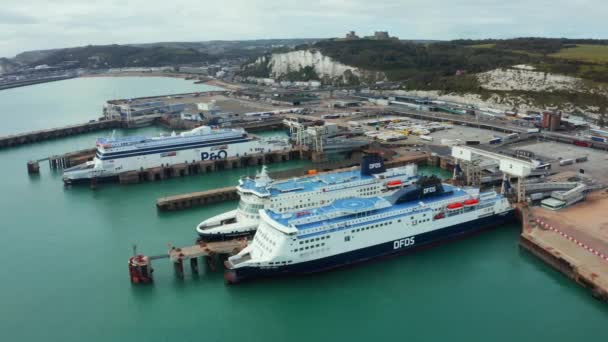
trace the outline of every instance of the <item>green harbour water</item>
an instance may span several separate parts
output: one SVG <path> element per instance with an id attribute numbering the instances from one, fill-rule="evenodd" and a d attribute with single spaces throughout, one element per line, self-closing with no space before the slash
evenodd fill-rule
<path id="1" fill-rule="evenodd" d="M 194 278 L 186 268 L 186 280 L 176 280 L 168 260 L 155 260 L 155 283 L 151 286 L 133 286 L 129 281 L 127 263 L 134 242 L 144 254 L 161 254 L 167 250 L 167 244 L 188 245 L 195 240 L 194 227 L 205 218 L 235 208 L 236 201 L 170 213 L 156 212 L 155 201 L 157 197 L 233 185 L 242 174 L 255 174 L 256 167 L 126 186 L 106 183 L 95 190 L 80 186 L 64 188 L 59 172 L 49 170 L 47 163 L 41 163 L 41 175 L 29 176 L 26 171 L 26 161 L 92 146 L 96 137 L 111 132 L 100 132 L 0 150 L 0 252 L 4 261 L 0 271 L 0 341 L 368 341 L 372 340 L 427 341 L 608 341 L 608 305 L 594 300 L 590 294 L 518 247 L 518 229 L 516 225 L 500 227 L 466 239 L 399 257 L 380 260 L 317 275 L 260 281 L 231 286 L 224 285 L 222 271 L 213 272 L 201 266 L 201 275 Z M 1 134 L 87 121 L 100 115 L 104 99 L 190 91 L 205 88 L 187 81 L 162 78 L 90 78 L 64 81 L 0 92 Z M 310 165 L 302 160 L 269 166 L 271 170 Z M 150 127 L 116 134 L 158 134 L 162 129 Z M 423 168 L 423 172 L 446 175 L 439 170 Z M 42 112 L 37 109 L 50 105 L 50 97 L 56 105 Z M 74 93 L 87 94 L 86 98 L 74 98 Z M 81 113 L 71 109 L 89 108 Z"/>

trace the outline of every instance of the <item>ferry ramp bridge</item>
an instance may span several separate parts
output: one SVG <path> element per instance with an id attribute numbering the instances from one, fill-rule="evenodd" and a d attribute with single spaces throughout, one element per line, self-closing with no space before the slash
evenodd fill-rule
<path id="1" fill-rule="evenodd" d="M 525 200 L 525 190 L 524 179 L 531 174 L 535 167 L 533 163 L 523 160 L 480 149 L 467 146 L 452 146 L 452 156 L 459 162 L 463 163 L 467 171 L 467 180 L 474 185 L 480 185 L 481 181 L 481 168 L 478 167 L 478 164 L 481 159 L 489 159 L 494 160 L 499 164 L 499 169 L 506 176 L 518 178 L 517 187 L 517 202 L 521 202 Z"/>

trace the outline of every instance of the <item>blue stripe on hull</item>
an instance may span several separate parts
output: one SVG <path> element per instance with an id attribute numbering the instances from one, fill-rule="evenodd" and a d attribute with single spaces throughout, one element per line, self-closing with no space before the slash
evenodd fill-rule
<path id="1" fill-rule="evenodd" d="M 228 283 L 236 283 L 244 280 L 256 278 L 293 274 L 307 274 L 325 271 L 331 269 L 361 262 L 376 258 L 381 257 L 399 254 L 470 234 L 489 228 L 498 226 L 510 222 L 514 220 L 514 212 L 510 211 L 506 215 L 502 216 L 495 215 L 422 234 L 415 236 L 415 244 L 411 246 L 395 249 L 394 242 L 401 239 L 392 240 L 388 242 L 362 249 L 357 250 L 342 254 L 311 261 L 290 265 L 271 268 L 247 267 L 226 270 L 225 278 Z M 405 235 L 403 238 L 410 237 Z"/>
<path id="2" fill-rule="evenodd" d="M 204 142 L 192 143 L 184 145 L 165 146 L 120 152 L 102 153 L 96 152 L 96 156 L 102 160 L 110 160 L 153 154 L 164 152 L 178 151 L 225 145 L 237 144 L 251 141 L 254 139 L 246 138 L 238 138 L 234 139 L 230 139 L 218 140 L 210 142 Z"/>

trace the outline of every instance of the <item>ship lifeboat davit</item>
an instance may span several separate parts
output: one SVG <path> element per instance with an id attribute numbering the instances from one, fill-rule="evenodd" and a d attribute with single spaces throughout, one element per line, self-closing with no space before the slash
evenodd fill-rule
<path id="1" fill-rule="evenodd" d="M 457 202 L 456 203 L 452 203 L 448 205 L 447 204 L 447 209 L 450 210 L 456 210 L 464 207 L 463 203 Z"/>
<path id="2" fill-rule="evenodd" d="M 394 180 L 386 183 L 386 185 L 388 188 L 399 187 L 403 185 L 402 181 L 400 180 Z"/>
<path id="3" fill-rule="evenodd" d="M 310 212 L 306 211 L 301 211 L 303 212 L 298 212 L 296 213 L 296 217 L 300 217 L 305 216 L 310 214 Z"/>
<path id="4" fill-rule="evenodd" d="M 464 203 L 465 206 L 471 206 L 476 205 L 480 202 L 479 201 L 478 199 L 467 199 L 469 200 L 465 200 Z"/>

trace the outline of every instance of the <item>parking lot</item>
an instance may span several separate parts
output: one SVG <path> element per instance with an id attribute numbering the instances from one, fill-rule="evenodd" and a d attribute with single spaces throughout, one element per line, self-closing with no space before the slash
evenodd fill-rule
<path id="1" fill-rule="evenodd" d="M 553 171 L 576 171 L 582 169 L 588 174 L 599 181 L 604 183 L 608 183 L 608 174 L 607 170 L 608 160 L 608 153 L 599 150 L 567 144 L 552 142 L 535 142 L 525 145 L 519 145 L 517 149 L 523 149 L 534 153 L 546 162 L 552 162 Z M 559 160 L 570 159 L 574 159 L 585 156 L 588 158 L 588 161 L 565 166 L 559 166 Z"/>

